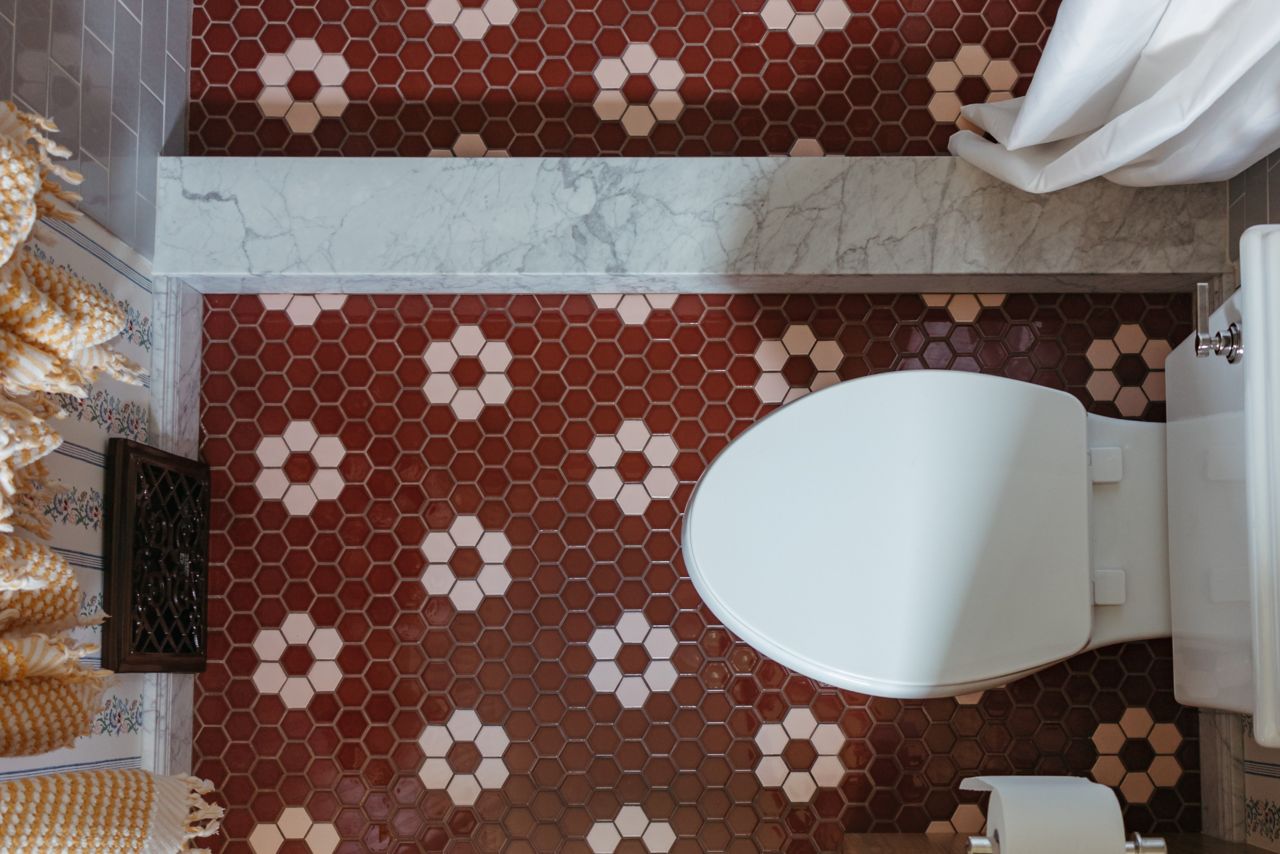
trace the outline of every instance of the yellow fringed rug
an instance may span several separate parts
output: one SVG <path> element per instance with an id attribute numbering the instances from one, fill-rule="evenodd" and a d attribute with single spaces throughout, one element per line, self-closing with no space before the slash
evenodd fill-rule
<path id="1" fill-rule="evenodd" d="M 211 783 L 194 778 L 157 776 L 143 770 L 97 770 L 39 776 L 0 783 L 0 850 L 8 854 L 53 854 L 57 852 L 92 854 L 171 854 L 182 851 L 207 851 L 191 847 L 193 840 L 216 832 L 224 810 L 208 803 L 203 796 L 211 792 Z"/>
<path id="2" fill-rule="evenodd" d="M 63 557 L 47 546 L 11 535 L 0 534 L 0 632 L 17 630 L 53 632 L 96 622 L 96 617 L 83 622 L 79 617 L 80 589 L 73 570 Z"/>
<path id="3" fill-rule="evenodd" d="M 71 746 L 78 737 L 89 734 L 112 675 L 110 671 L 83 668 L 79 659 L 93 648 L 76 644 L 67 631 L 99 621 L 101 614 L 82 619 L 79 614 L 80 590 L 73 571 L 63 558 L 45 545 L 0 533 L 0 756 L 27 756 Z"/>
<path id="4" fill-rule="evenodd" d="M 71 152 L 50 140 L 46 134 L 57 130 L 52 122 L 42 117 L 20 111 L 10 102 L 0 102 L 0 264 L 5 263 L 28 237 L 37 218 L 41 216 L 70 221 L 76 214 L 69 206 L 80 200 L 79 196 L 62 188 L 52 179 L 56 177 L 71 184 L 79 184 L 83 176 L 53 162 L 53 158 L 68 157 Z"/>
<path id="5" fill-rule="evenodd" d="M 103 697 L 113 675 L 110 671 L 81 669 L 68 674 L 28 678 L 12 681 L 0 681 L 0 756 L 29 756 L 71 746 L 77 738 L 91 734 L 94 718 L 103 705 Z"/>

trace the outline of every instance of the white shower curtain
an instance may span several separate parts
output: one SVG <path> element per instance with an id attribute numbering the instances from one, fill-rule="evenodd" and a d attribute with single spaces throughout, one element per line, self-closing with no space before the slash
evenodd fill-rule
<path id="1" fill-rule="evenodd" d="M 1028 192 L 1049 192 L 1102 176 L 1123 185 L 1144 186 L 1226 180 L 1280 146 L 1280 0 L 1064 0 L 1026 97 L 964 107 L 963 115 L 991 135 L 995 143 L 967 130 L 955 133 L 948 142 L 951 153 Z"/>

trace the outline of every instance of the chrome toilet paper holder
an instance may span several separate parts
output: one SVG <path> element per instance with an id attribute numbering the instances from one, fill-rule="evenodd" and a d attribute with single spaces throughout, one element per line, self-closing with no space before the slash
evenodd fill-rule
<path id="1" fill-rule="evenodd" d="M 1167 854 L 1167 846 L 1165 840 L 1160 837 L 1145 837 L 1135 831 L 1125 843 L 1126 854 Z M 969 836 L 966 848 L 967 854 L 1000 854 L 999 835 L 997 831 L 990 836 Z"/>

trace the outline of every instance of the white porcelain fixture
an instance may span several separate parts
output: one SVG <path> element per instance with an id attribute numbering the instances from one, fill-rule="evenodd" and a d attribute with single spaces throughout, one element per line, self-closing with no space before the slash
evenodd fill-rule
<path id="1" fill-rule="evenodd" d="M 732 630 L 767 656 L 823 682 L 863 693 L 903 698 L 952 696 L 1009 682 L 1087 649 L 1127 640 L 1174 635 L 1176 690 L 1182 702 L 1252 711 L 1280 742 L 1280 718 L 1262 706 L 1280 703 L 1277 565 L 1280 489 L 1280 347 L 1267 337 L 1280 329 L 1280 226 L 1247 231 L 1242 248 L 1244 288 L 1212 320 L 1218 329 L 1236 321 L 1246 330 L 1244 359 L 1196 358 L 1194 335 L 1166 361 L 1170 426 L 1091 416 L 1071 395 L 1027 383 L 963 372 L 917 371 L 877 375 L 829 387 L 780 409 L 731 442 L 703 475 L 685 517 L 683 551 L 690 577 L 710 608 Z"/>

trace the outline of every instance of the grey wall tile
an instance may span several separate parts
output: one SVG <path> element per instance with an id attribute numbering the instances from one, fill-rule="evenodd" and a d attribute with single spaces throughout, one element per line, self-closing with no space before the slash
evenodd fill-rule
<path id="1" fill-rule="evenodd" d="M 1259 224 L 1268 223 L 1267 158 L 1263 158 L 1244 172 L 1245 191 L 1244 196 L 1245 209 L 1244 214 L 1246 228 Z"/>
<path id="2" fill-rule="evenodd" d="M 90 0 L 84 7 L 84 26 L 106 44 L 111 44 L 114 38 L 115 4 L 109 0 Z"/>
<path id="3" fill-rule="evenodd" d="M 1245 172 L 1243 171 L 1229 179 L 1228 184 L 1228 206 L 1243 198 L 1245 191 Z"/>
<path id="4" fill-rule="evenodd" d="M 164 114 L 165 132 L 162 150 L 163 155 L 180 155 L 186 153 L 186 117 L 189 89 L 188 71 L 170 56 L 166 58 L 165 110 Z"/>
<path id="5" fill-rule="evenodd" d="M 154 203 L 144 199 L 140 195 L 136 201 L 135 241 L 132 247 L 147 258 L 153 257 L 155 232 L 156 210 Z"/>
<path id="6" fill-rule="evenodd" d="M 144 0 L 143 5 L 141 59 L 141 78 L 143 85 L 160 98 L 164 99 L 167 24 L 165 0 Z"/>
<path id="7" fill-rule="evenodd" d="M 1231 262 L 1239 261 L 1239 242 L 1245 228 L 1245 203 L 1243 198 L 1239 198 L 1228 207 L 1228 256 Z"/>
<path id="8" fill-rule="evenodd" d="M 168 53 L 186 69 L 190 68 L 192 5 L 190 0 L 180 0 L 180 2 L 168 2 L 166 48 Z"/>
<path id="9" fill-rule="evenodd" d="M 81 72 L 81 59 L 84 28 L 84 0 L 53 0 L 50 45 L 50 58 L 79 83 Z M 101 2 L 101 0 L 91 0 L 91 2 Z"/>
<path id="10" fill-rule="evenodd" d="M 20 0 L 17 7 L 15 25 L 15 59 L 13 89 L 14 95 L 32 109 L 42 113 L 47 112 L 48 65 L 51 18 L 51 0 Z"/>
<path id="11" fill-rule="evenodd" d="M 1280 223 L 1280 157 L 1273 157 L 1272 164 L 1268 174 L 1268 199 L 1269 223 Z"/>
<path id="12" fill-rule="evenodd" d="M 136 246 L 135 226 L 137 197 L 136 192 L 138 168 L 138 143 L 136 133 L 113 115 L 111 125 L 111 155 L 108 163 L 109 179 L 109 219 L 106 225 L 120 238 L 132 246 Z"/>
<path id="13" fill-rule="evenodd" d="M 12 97 L 14 62 L 14 25 L 10 20 L 0 17 L 0 98 L 7 100 Z"/>
<path id="14" fill-rule="evenodd" d="M 1233 177 L 1228 183 L 1228 257 L 1233 262 L 1239 261 L 1239 240 L 1244 230 L 1255 225 L 1264 224 L 1280 224 L 1280 149 Z"/>
<path id="15" fill-rule="evenodd" d="M 163 144 L 165 134 L 164 105 L 159 99 L 144 89 L 141 99 L 137 156 L 138 166 L 136 190 L 139 196 L 154 204 L 156 200 L 156 193 L 158 158 Z"/>
<path id="16" fill-rule="evenodd" d="M 112 48 L 114 63 L 112 78 L 112 111 L 115 116 L 132 130 L 137 130 L 140 86 L 141 52 L 141 23 L 121 4 L 117 4 L 114 42 Z"/>
<path id="17" fill-rule="evenodd" d="M 82 196 L 80 207 L 85 214 L 106 227 L 110 220 L 110 214 L 108 194 L 108 173 L 106 168 L 91 157 L 85 156 L 81 158 L 80 170 L 85 179 L 78 189 Z"/>
<path id="18" fill-rule="evenodd" d="M 12 98 L 23 107 L 49 115 L 62 129 L 57 140 L 75 152 L 71 164 L 84 174 L 82 211 L 147 257 L 153 246 L 157 159 L 160 153 L 185 153 L 192 0 L 0 0 L 0 99 Z"/>
<path id="19" fill-rule="evenodd" d="M 92 34 L 86 33 L 84 44 L 81 96 L 81 144 L 84 151 L 98 160 L 100 164 L 106 164 L 110 155 L 111 93 L 112 57 L 110 50 Z"/>
<path id="20" fill-rule="evenodd" d="M 57 65 L 50 65 L 49 106 L 48 115 L 60 129 L 55 141 L 71 150 L 72 155 L 67 161 L 70 167 L 76 170 L 79 166 L 81 145 L 80 138 L 81 105 L 79 84 Z"/>

